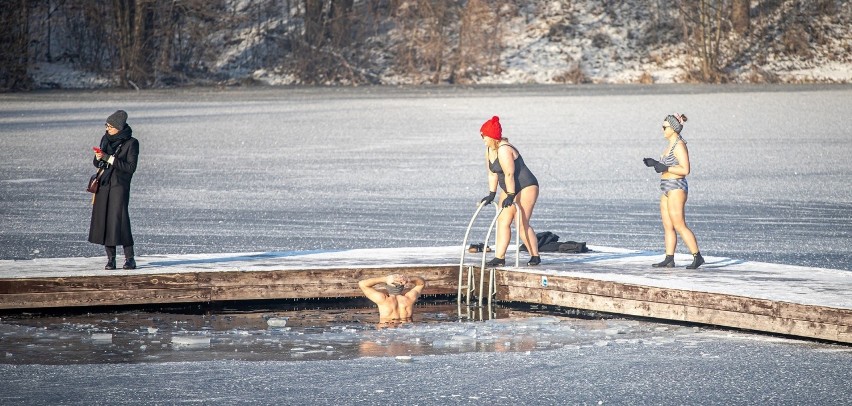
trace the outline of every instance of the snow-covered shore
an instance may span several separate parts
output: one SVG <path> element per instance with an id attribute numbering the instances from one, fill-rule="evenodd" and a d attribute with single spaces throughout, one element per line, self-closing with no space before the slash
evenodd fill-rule
<path id="1" fill-rule="evenodd" d="M 597 0 L 541 0 L 531 2 L 506 14 L 500 22 L 502 51 L 498 58 L 500 68 L 491 73 L 473 77 L 469 84 L 537 84 L 582 83 L 607 84 L 651 83 L 662 84 L 695 82 L 694 71 L 699 63 L 695 50 L 683 41 L 667 39 L 681 22 L 672 20 L 662 27 L 659 14 L 669 11 L 637 6 L 632 0 L 603 5 Z M 787 1 L 769 8 L 755 6 L 751 35 L 743 37 L 730 33 L 721 50 L 726 54 L 719 59 L 725 67 L 726 81 L 733 83 L 848 83 L 852 82 L 852 18 L 852 2 L 840 2 L 834 14 L 809 17 L 803 14 L 792 20 L 787 16 L 805 12 L 796 3 Z M 211 64 L 220 68 L 216 74 L 229 80 L 196 83 L 238 85 L 249 83 L 257 85 L 300 85 L 300 78 L 281 64 L 250 67 L 240 59 L 257 52 L 250 46 L 264 40 L 263 33 L 249 30 L 241 34 L 241 39 L 225 46 Z M 29 71 L 37 88 L 85 89 L 116 86 L 114 78 L 95 75 L 65 64 L 40 62 Z M 418 85 L 417 79 L 395 71 L 388 45 L 397 40 L 401 33 L 392 29 L 375 40 L 371 48 L 361 51 L 383 56 L 369 63 L 381 85 Z M 807 30 L 819 34 L 819 40 L 808 37 Z M 789 49 L 793 45 L 801 48 L 796 53 Z M 341 84 L 333 78 L 326 84 Z M 801 35 L 791 39 L 791 32 Z"/>

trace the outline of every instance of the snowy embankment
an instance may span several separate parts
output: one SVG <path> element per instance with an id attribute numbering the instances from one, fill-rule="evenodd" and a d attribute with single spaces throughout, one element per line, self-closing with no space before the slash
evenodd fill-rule
<path id="1" fill-rule="evenodd" d="M 696 52 L 679 37 L 680 21 L 662 21 L 678 14 L 674 11 L 635 5 L 631 0 L 605 6 L 595 0 L 565 1 L 539 0 L 509 11 L 501 9 L 501 40 L 503 50 L 498 59 L 500 68 L 495 74 L 473 78 L 473 84 L 526 84 L 591 83 L 604 84 L 651 83 L 662 84 L 694 82 L 693 72 L 700 63 Z M 852 20 L 852 6 L 847 1 L 837 7 L 837 13 L 810 18 L 806 27 L 799 20 L 790 22 L 787 16 L 805 12 L 792 2 L 786 2 L 771 8 L 763 7 L 752 19 L 751 35 L 743 38 L 733 34 L 724 39 L 723 56 L 719 58 L 731 83 L 852 83 L 852 33 L 847 27 Z M 211 64 L 235 84 L 248 77 L 256 83 L 271 85 L 292 85 L 301 83 L 298 77 L 281 66 L 263 66 L 252 70 L 238 59 L 252 53 L 248 50 L 264 40 L 264 30 L 242 29 L 233 34 L 242 40 L 226 46 Z M 30 72 L 37 86 L 67 88 L 108 88 L 114 80 L 74 69 L 68 65 L 40 63 Z M 413 78 L 398 75 L 390 64 L 393 58 L 386 46 L 400 34 L 392 30 L 376 41 L 373 48 L 364 51 L 383 56 L 384 65 L 375 66 L 379 83 L 391 85 L 410 84 Z M 264 21 L 267 30 L 274 30 L 281 21 Z M 808 40 L 808 30 L 818 33 L 819 40 Z M 222 41 L 216 35 L 211 42 Z"/>

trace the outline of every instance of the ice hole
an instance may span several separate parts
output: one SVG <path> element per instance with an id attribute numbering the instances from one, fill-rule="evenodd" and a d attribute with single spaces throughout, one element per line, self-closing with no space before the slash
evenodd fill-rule
<path id="1" fill-rule="evenodd" d="M 608 345 L 653 345 L 662 327 L 668 332 L 676 331 L 681 327 L 536 304 L 498 303 L 489 309 L 459 306 L 454 297 L 422 298 L 415 307 L 413 322 L 390 326 L 379 324 L 377 308 L 364 298 L 347 299 L 279 300 L 126 307 L 103 311 L 97 308 L 60 310 L 61 314 L 48 312 L 4 316 L 1 332 L 8 347 L 0 348 L 18 362 L 78 363 L 85 362 L 137 362 L 198 361 L 227 359 L 256 361 L 279 360 L 334 360 L 364 357 L 388 357 L 403 362 L 416 361 L 417 357 L 465 352 L 529 352 Z M 49 346 L 43 343 L 50 337 Z"/>

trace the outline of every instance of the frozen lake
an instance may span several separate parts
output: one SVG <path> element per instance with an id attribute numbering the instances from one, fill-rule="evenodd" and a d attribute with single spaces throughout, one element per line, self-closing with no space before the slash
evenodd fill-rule
<path id="1" fill-rule="evenodd" d="M 642 157 L 659 155 L 666 146 L 658 125 L 668 112 L 685 112 L 690 118 L 682 134 L 689 143 L 692 165 L 687 218 L 705 253 L 752 260 L 852 270 L 852 159 L 851 86 L 725 87 L 685 86 L 584 87 L 518 87 L 471 90 L 443 88 L 409 90 L 377 88 L 331 89 L 180 90 L 140 92 L 55 92 L 0 96 L 0 259 L 102 255 L 102 249 L 86 242 L 90 212 L 89 195 L 81 186 L 91 173 L 91 146 L 98 142 L 106 116 L 118 108 L 127 110 L 142 151 L 131 197 L 131 213 L 138 255 L 155 254 L 449 245 L 459 243 L 474 206 L 487 190 L 479 126 L 492 115 L 500 115 L 504 128 L 542 184 L 533 224 L 537 231 L 553 231 L 564 239 L 605 246 L 662 251 L 657 174 L 642 165 Z"/>
<path id="2" fill-rule="evenodd" d="M 852 270 L 852 86 L 574 86 L 462 88 L 232 89 L 0 94 L 0 259 L 103 256 L 102 248 L 86 242 L 91 196 L 82 187 L 92 172 L 90 147 L 99 141 L 105 118 L 116 109 L 127 109 L 141 152 L 130 205 L 138 255 L 451 245 L 459 243 L 478 200 L 487 192 L 483 147 L 477 132 L 482 122 L 496 114 L 542 185 L 532 225 L 563 238 L 605 246 L 662 251 L 657 176 L 640 159 L 660 154 L 665 145 L 659 126 L 666 113 L 685 112 L 689 118 L 682 135 L 689 142 L 692 170 L 687 218 L 704 253 L 750 260 Z M 15 403 L 148 403 L 153 395 L 163 402 L 377 404 L 400 400 L 421 404 L 695 403 L 695 404 L 844 403 L 852 394 L 846 382 L 852 365 L 849 347 L 625 320 L 596 323 L 562 321 L 543 329 L 552 335 L 541 340 L 559 344 L 545 351 L 498 352 L 496 350 L 451 355 L 433 349 L 410 363 L 399 363 L 387 354 L 301 362 L 272 356 L 233 358 L 202 352 L 195 358 L 169 348 L 141 361 L 121 357 L 133 354 L 151 355 L 159 338 L 131 323 L 127 334 L 89 326 L 78 318 L 35 326 L 2 318 L 0 377 L 5 383 L 0 399 Z M 418 326 L 411 332 L 384 333 L 369 329 L 355 334 L 359 343 L 397 339 L 451 342 L 459 324 Z M 73 355 L 90 352 L 97 365 L 41 365 L 39 361 L 21 362 L 19 354 L 66 347 Z M 264 327 L 248 328 L 245 336 L 226 330 L 224 341 L 251 342 L 247 348 L 268 348 L 282 341 Z M 502 334 L 501 324 L 479 327 L 492 336 Z M 95 316 L 91 325 L 120 318 L 109 313 Z M 203 325 L 185 329 L 190 337 L 207 331 Z M 89 334 L 115 334 L 106 345 Z"/>

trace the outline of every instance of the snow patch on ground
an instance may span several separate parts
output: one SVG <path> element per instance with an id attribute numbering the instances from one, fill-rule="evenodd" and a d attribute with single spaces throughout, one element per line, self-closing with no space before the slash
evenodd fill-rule
<path id="1" fill-rule="evenodd" d="M 68 63 L 47 63 L 37 63 L 29 73 L 32 76 L 37 87 L 43 88 L 84 89 L 93 89 L 110 87 L 115 85 L 115 82 L 108 77 L 83 70 L 76 69 Z"/>

